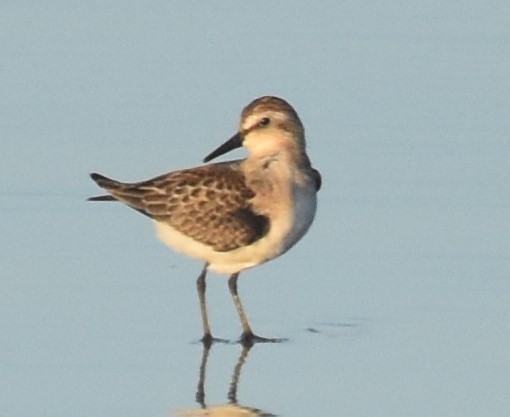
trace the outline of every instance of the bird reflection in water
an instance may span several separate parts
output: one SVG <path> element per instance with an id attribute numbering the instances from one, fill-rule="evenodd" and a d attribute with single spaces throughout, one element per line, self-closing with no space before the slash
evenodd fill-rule
<path id="1" fill-rule="evenodd" d="M 240 405 L 237 400 L 237 392 L 241 370 L 248 357 L 253 344 L 245 344 L 234 368 L 228 393 L 228 403 L 223 405 L 207 406 L 205 396 L 205 383 L 207 366 L 211 345 L 209 344 L 204 344 L 199 374 L 199 380 L 196 393 L 196 400 L 200 407 L 195 409 L 186 409 L 178 410 L 175 415 L 177 417 L 276 417 L 275 415 L 256 408 Z"/>

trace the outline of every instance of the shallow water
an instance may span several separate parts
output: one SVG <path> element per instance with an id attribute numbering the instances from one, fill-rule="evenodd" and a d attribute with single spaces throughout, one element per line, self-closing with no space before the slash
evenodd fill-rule
<path id="1" fill-rule="evenodd" d="M 510 167 L 508 157 L 510 57 L 507 52 L 509 6 L 504 2 L 421 3 L 393 1 L 384 4 L 280 2 L 264 7 L 260 5 L 179 3 L 142 5 L 114 2 L 106 4 L 4 3 L 0 8 L 3 104 L 0 131 L 0 206 L 2 234 L 0 241 L 0 416 L 139 416 L 210 415 L 256 415 L 302 416 L 502 416 L 510 414 L 510 241 Z M 177 168 L 192 166 L 235 131 L 239 110 L 253 98 L 266 93 L 281 95 L 295 106 L 307 129 L 310 157 L 324 177 L 317 219 L 306 237 L 284 257 L 240 275 L 239 290 L 254 330 L 263 336 L 288 338 L 284 343 L 254 345 L 243 363 L 241 345 L 221 342 L 212 346 L 205 366 L 195 282 L 202 265 L 172 252 L 157 241 L 148 219 L 118 204 L 88 204 L 85 199 L 98 191 L 86 174 L 95 170 L 122 180 L 140 180 Z M 213 333 L 234 342 L 241 332 L 225 279 L 211 274 L 208 280 L 208 299 Z"/>

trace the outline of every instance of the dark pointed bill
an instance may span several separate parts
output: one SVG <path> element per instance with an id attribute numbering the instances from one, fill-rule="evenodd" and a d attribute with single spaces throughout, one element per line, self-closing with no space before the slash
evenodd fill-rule
<path id="1" fill-rule="evenodd" d="M 204 158 L 202 161 L 206 163 L 234 149 L 238 148 L 242 146 L 243 139 L 242 134 L 238 132 L 228 140 Z"/>

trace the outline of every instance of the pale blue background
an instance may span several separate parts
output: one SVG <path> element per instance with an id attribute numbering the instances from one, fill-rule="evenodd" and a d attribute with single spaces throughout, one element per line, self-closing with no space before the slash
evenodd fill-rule
<path id="1" fill-rule="evenodd" d="M 0 1 L 0 375 L 0 416 L 172 416 L 177 409 L 199 406 L 194 402 L 201 352 L 200 321 L 194 283 L 202 265 L 169 250 L 155 239 L 152 226 L 144 217 L 119 205 L 86 203 L 85 198 L 98 192 L 86 174 L 95 170 L 125 181 L 145 179 L 167 171 L 195 165 L 209 152 L 235 132 L 239 112 L 252 98 L 269 93 L 282 96 L 295 106 L 307 128 L 310 157 L 325 181 L 316 222 L 304 240 L 284 257 L 242 275 L 240 291 L 255 330 L 265 336 L 289 337 L 289 343 L 254 347 L 241 376 L 238 401 L 283 416 L 499 417 L 510 415 L 510 4 L 506 1 L 304 1 L 38 2 Z M 233 344 L 212 347 L 205 398 L 209 404 L 226 403 L 229 380 L 241 348 Z M 213 331 L 219 336 L 236 339 L 240 328 L 223 278 L 211 276 L 209 288 Z"/>

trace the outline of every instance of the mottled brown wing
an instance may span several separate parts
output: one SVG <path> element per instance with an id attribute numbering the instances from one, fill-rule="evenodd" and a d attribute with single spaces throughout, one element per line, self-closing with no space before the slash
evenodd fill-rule
<path id="1" fill-rule="evenodd" d="M 214 164 L 193 169 L 177 171 L 135 184 L 123 184 L 93 173 L 93 179 L 116 198 L 133 208 L 159 221 L 164 221 L 180 232 L 200 242 L 211 246 L 218 251 L 229 251 L 249 244 L 259 239 L 267 232 L 269 225 L 267 217 L 253 213 L 249 200 L 254 196 L 254 192 L 246 186 L 244 176 L 236 165 Z"/>

